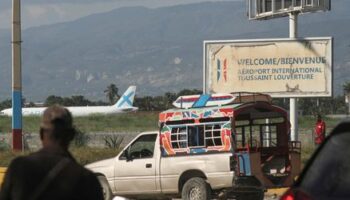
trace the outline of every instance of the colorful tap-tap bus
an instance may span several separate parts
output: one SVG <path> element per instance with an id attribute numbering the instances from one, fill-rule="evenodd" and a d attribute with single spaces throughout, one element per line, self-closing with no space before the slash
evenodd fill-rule
<path id="1" fill-rule="evenodd" d="M 205 155 L 230 152 L 232 154 L 230 164 L 230 169 L 234 172 L 233 175 L 234 184 L 240 185 L 251 178 L 257 180 L 266 188 L 270 188 L 290 186 L 295 178 L 300 172 L 300 154 L 301 147 L 300 142 L 290 141 L 290 124 L 286 110 L 273 104 L 270 96 L 262 94 L 250 93 L 237 93 L 233 94 L 197 95 L 180 97 L 173 103 L 177 108 L 168 110 L 161 113 L 159 121 L 160 125 L 160 142 L 162 157 L 192 156 Z"/>

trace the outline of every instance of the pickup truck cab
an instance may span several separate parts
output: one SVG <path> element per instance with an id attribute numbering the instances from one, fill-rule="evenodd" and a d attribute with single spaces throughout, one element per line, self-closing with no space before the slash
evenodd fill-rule
<path id="1" fill-rule="evenodd" d="M 95 172 L 103 186 L 106 199 L 111 199 L 114 195 L 132 198 L 152 198 L 150 199 L 161 198 L 180 197 L 185 185 L 187 190 L 193 185 L 198 185 L 209 194 L 208 190 L 213 189 L 230 188 L 232 185 L 232 180 L 234 172 L 230 169 L 230 156 L 233 155 L 229 152 L 221 154 L 201 155 L 197 155 L 194 159 L 190 159 L 186 156 L 168 157 L 162 157 L 158 131 L 146 132 L 141 133 L 124 148 L 117 157 L 94 163 L 85 166 Z M 192 195 L 200 195 L 193 192 Z M 190 183 L 187 182 L 191 179 Z M 204 199 L 210 199 L 209 197 Z"/>
<path id="2" fill-rule="evenodd" d="M 188 200 L 221 198 L 250 199 L 258 200 L 263 199 L 264 188 L 289 186 L 300 169 L 300 147 L 295 143 L 289 142 L 289 132 L 290 126 L 287 116 L 287 112 L 281 108 L 271 104 L 270 98 L 266 95 L 248 95 L 238 94 L 228 105 L 204 106 L 197 102 L 204 102 L 201 95 L 197 99 L 192 96 L 188 99 L 198 101 L 189 107 L 170 109 L 159 114 L 159 131 L 141 133 L 124 148 L 116 157 L 87 165 L 89 169 L 96 173 L 104 189 L 106 199 L 111 199 L 113 195 L 136 199 L 155 199 L 180 198 Z M 220 101 L 229 97 L 205 97 L 207 101 Z M 176 105 L 188 105 L 189 100 L 182 97 Z"/>

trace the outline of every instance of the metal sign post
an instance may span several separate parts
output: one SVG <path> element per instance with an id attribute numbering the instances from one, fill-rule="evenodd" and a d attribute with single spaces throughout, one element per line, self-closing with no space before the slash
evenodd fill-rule
<path id="1" fill-rule="evenodd" d="M 22 92 L 21 69 L 21 27 L 20 0 L 13 0 L 12 3 L 13 7 L 12 24 L 12 110 L 12 114 L 13 112 L 12 119 L 12 148 L 17 151 L 21 151 L 23 147 L 22 141 Z"/>
<path id="2" fill-rule="evenodd" d="M 318 1 L 310 0 L 252 0 L 248 0 L 248 5 L 249 19 L 266 19 L 282 17 L 289 15 L 289 24 L 290 30 L 289 34 L 291 39 L 297 38 L 297 20 L 299 12 L 304 13 L 312 12 L 327 11 L 331 9 L 331 0 L 316 0 Z M 291 132 L 291 141 L 298 141 L 298 107 L 296 98 L 290 98 L 290 110 Z"/>
<path id="3" fill-rule="evenodd" d="M 290 113 L 291 133 L 291 141 L 298 141 L 298 103 L 296 98 L 290 98 Z M 289 36 L 292 40 L 293 39 L 297 38 L 297 27 L 298 13 L 296 12 L 291 12 L 289 15 Z"/>

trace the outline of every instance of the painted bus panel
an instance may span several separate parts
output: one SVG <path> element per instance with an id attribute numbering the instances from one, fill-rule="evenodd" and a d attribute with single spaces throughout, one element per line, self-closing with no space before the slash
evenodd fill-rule
<path id="1" fill-rule="evenodd" d="M 247 95 L 242 98 L 240 102 L 222 106 L 218 106 L 182 109 L 178 108 L 165 111 L 159 114 L 160 134 L 160 148 L 162 157 L 184 156 L 190 156 L 223 153 L 231 153 L 234 159 L 233 166 L 235 173 L 238 177 L 256 177 L 265 187 L 269 188 L 285 186 L 291 185 L 295 177 L 300 171 L 300 143 L 290 141 L 290 123 L 288 119 L 287 111 L 271 103 L 271 99 L 260 95 L 255 97 Z"/>

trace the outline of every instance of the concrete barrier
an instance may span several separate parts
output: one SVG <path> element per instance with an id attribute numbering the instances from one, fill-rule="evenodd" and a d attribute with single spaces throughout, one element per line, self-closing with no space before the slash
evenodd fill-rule
<path id="1" fill-rule="evenodd" d="M 0 187 L 3 181 L 4 175 L 5 177 L 6 169 L 8 168 L 4 168 L 0 167 Z"/>

